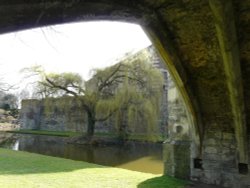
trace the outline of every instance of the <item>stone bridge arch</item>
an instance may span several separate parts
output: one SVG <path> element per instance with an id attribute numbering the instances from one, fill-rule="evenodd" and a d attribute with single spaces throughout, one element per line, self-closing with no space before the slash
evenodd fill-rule
<path id="1" fill-rule="evenodd" d="M 59 0 L 2 0 L 0 4 L 0 34 L 42 26 L 82 21 L 105 20 L 125 21 L 140 24 L 143 28 L 166 62 L 186 105 L 193 134 L 192 158 L 198 158 L 203 165 L 191 166 L 191 178 L 208 183 L 232 187 L 245 186 L 250 184 L 248 169 L 249 159 L 250 107 L 247 100 L 250 96 L 250 89 L 249 85 L 250 45 L 248 34 L 250 30 L 250 0 L 159 0 L 155 1 L 147 0 L 134 1 L 130 0 L 71 0 L 67 1 Z"/>

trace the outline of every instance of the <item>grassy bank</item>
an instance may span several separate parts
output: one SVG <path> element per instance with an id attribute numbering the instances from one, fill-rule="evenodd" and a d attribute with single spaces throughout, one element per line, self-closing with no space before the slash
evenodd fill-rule
<path id="1" fill-rule="evenodd" d="M 27 188 L 32 187 L 50 187 L 57 188 L 55 187 L 65 188 L 69 187 L 94 188 L 133 188 L 182 188 L 186 182 L 165 176 L 159 176 L 151 174 L 132 171 L 121 169 L 102 166 L 88 163 L 52 157 L 29 153 L 25 152 L 15 151 L 0 148 L 0 182 L 1 188 L 23 187 Z"/>
<path id="2" fill-rule="evenodd" d="M 25 134 L 31 134 L 42 135 L 57 136 L 68 137 L 79 136 L 83 133 L 77 132 L 73 132 L 65 131 L 67 132 L 61 131 L 52 131 L 34 130 L 15 130 L 13 131 L 7 131 L 7 132 Z M 159 142 L 165 141 L 164 140 L 164 138 L 159 136 L 149 137 L 147 135 L 139 134 L 133 134 L 135 135 L 130 135 L 128 136 L 128 140 L 141 141 Z M 112 133 L 95 133 L 96 138 L 97 137 L 110 138 L 117 138 L 117 135 L 116 135 Z"/>
<path id="3" fill-rule="evenodd" d="M 13 131 L 8 131 L 6 132 L 14 133 L 25 134 L 29 134 L 42 135 L 55 136 L 68 137 L 77 136 L 81 135 L 81 133 L 73 132 L 66 131 L 68 132 L 62 131 L 52 131 L 36 130 L 15 130 Z"/>

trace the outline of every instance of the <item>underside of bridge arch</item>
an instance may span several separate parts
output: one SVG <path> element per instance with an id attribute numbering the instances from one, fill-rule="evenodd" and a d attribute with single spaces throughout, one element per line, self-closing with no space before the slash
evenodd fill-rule
<path id="1" fill-rule="evenodd" d="M 142 26 L 168 66 L 171 73 L 186 105 L 189 116 L 189 121 L 192 131 L 192 143 L 190 161 L 190 178 L 212 184 L 218 184 L 228 187 L 250 186 L 250 176 L 248 171 L 250 144 L 250 104 L 248 100 L 250 96 L 250 0 L 140 0 L 136 1 L 128 0 L 70 0 L 66 1 L 60 0 L 1 0 L 0 5 L 0 33 L 5 33 L 48 25 L 82 21 L 103 20 L 125 21 L 139 24 Z M 193 158 L 198 159 L 201 165 L 193 165 Z"/>

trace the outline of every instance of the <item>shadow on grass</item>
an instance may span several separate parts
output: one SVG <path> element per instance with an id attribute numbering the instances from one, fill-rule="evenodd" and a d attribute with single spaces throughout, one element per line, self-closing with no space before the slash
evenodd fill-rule
<path id="1" fill-rule="evenodd" d="M 151 179 L 145 180 L 147 181 L 141 182 L 138 186 L 137 184 L 137 188 L 182 188 L 186 186 L 188 182 L 183 180 L 181 180 L 167 176 L 162 176 L 160 177 L 156 177 Z"/>

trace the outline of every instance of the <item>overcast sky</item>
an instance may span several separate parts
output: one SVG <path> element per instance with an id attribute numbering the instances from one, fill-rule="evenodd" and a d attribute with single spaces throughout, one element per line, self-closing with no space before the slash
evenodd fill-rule
<path id="1" fill-rule="evenodd" d="M 116 61 L 114 60 L 131 51 L 137 51 L 150 45 L 151 43 L 139 25 L 115 22 L 87 22 L 83 23 L 78 23 L 35 29 L 8 34 L 0 35 L 0 76 L 5 78 L 5 81 L 12 83 L 18 83 L 21 77 L 19 72 L 22 68 L 31 66 L 36 64 L 41 65 L 49 72 L 65 72 L 67 71 L 80 73 L 84 79 L 88 79 L 91 68 L 100 68 L 110 65 Z"/>

